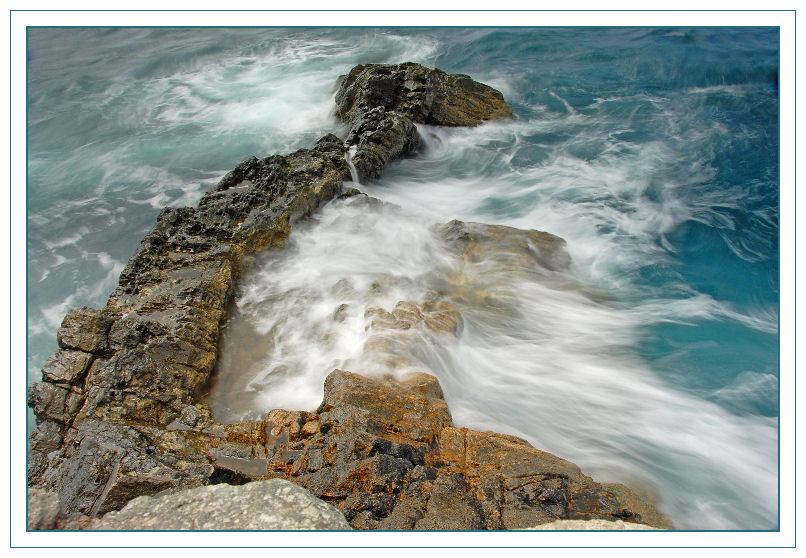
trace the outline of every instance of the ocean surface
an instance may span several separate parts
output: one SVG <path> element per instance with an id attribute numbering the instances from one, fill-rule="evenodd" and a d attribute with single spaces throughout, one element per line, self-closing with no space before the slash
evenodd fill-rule
<path id="1" fill-rule="evenodd" d="M 478 285 L 489 297 L 454 296 L 465 325 L 459 337 L 448 342 L 422 337 L 403 349 L 405 360 L 439 377 L 456 425 L 513 434 L 573 462 L 597 480 L 623 482 L 652 496 L 679 529 L 769 530 L 778 526 L 779 229 L 778 36 L 777 28 L 281 29 L 169 29 L 33 28 L 28 31 L 28 172 L 27 195 L 28 379 L 33 383 L 56 344 L 55 330 L 70 307 L 103 306 L 121 270 L 163 207 L 191 205 L 241 159 L 307 148 L 326 132 L 344 132 L 332 114 L 335 79 L 358 63 L 412 61 L 471 76 L 502 91 L 516 119 L 468 129 L 421 128 L 426 148 L 416 157 L 392 164 L 379 181 L 359 188 L 389 204 L 377 207 L 335 202 L 294 229 L 286 252 L 266 255 L 244 281 L 226 327 L 221 372 L 249 396 L 210 399 L 220 421 L 255 417 L 275 407 L 314 410 L 322 398 L 322 380 L 334 367 L 356 367 L 366 338 L 364 308 L 420 300 L 448 285 L 449 257 L 433 226 L 455 219 L 546 231 L 565 238 L 573 264 L 561 282 L 538 273 L 509 275 L 494 267 L 479 270 Z M 346 319 L 333 321 L 333 309 L 347 302 Z M 368 363 L 354 372 L 382 372 Z"/>

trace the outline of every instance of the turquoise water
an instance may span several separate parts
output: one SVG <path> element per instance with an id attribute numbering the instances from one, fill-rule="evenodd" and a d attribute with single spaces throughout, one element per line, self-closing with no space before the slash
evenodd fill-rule
<path id="1" fill-rule="evenodd" d="M 427 148 L 419 157 L 396 163 L 366 191 L 400 207 L 380 213 L 333 205 L 294 235 L 289 258 L 269 261 L 270 271 L 251 278 L 238 305 L 247 317 L 280 289 L 303 286 L 318 279 L 365 276 L 384 269 L 411 279 L 395 296 L 416 297 L 438 278 L 439 249 L 425 232 L 430 225 L 454 218 L 550 231 L 567 239 L 579 293 L 561 292 L 538 282 L 511 283 L 504 299 L 514 310 L 506 316 L 481 308 L 462 308 L 467 327 L 457 345 L 426 350 L 419 363 L 440 378 L 457 425 L 519 434 L 537 446 L 570 459 L 598 479 L 623 481 L 657 494 L 659 505 L 680 528 L 769 529 L 777 527 L 778 305 L 778 34 L 776 28 L 606 29 L 531 29 L 30 29 L 28 39 L 28 377 L 32 382 L 56 345 L 55 331 L 69 307 L 104 305 L 125 263 L 164 206 L 194 205 L 203 192 L 246 156 L 290 152 L 339 127 L 332 114 L 335 78 L 359 63 L 412 61 L 470 75 L 503 91 L 517 119 L 468 130 L 423 129 Z M 311 358 L 265 396 L 265 405 L 314 408 L 321 397 L 321 379 L 363 339 L 345 330 L 336 349 L 303 348 Z M 317 315 L 313 298 L 297 301 L 301 321 L 283 324 L 290 331 L 303 331 Z M 254 329 L 269 330 L 273 317 L 253 315 Z"/>

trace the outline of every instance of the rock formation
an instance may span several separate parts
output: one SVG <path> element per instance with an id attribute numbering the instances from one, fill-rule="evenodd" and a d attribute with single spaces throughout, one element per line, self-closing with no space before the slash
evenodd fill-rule
<path id="1" fill-rule="evenodd" d="M 436 69 L 429 69 L 417 64 L 406 63 L 397 65 L 383 65 L 375 64 L 355 66 L 348 75 L 339 77 L 340 87 L 336 95 L 336 114 L 350 125 L 346 143 L 357 146 L 353 161 L 360 179 L 377 178 L 386 164 L 391 160 L 414 152 L 420 144 L 416 123 L 443 126 L 474 126 L 491 119 L 512 118 L 512 112 L 499 92 L 464 75 L 451 75 Z"/>
<path id="2" fill-rule="evenodd" d="M 266 433 L 267 457 L 229 463 L 234 468 L 242 465 L 241 475 L 247 476 L 254 466 L 267 467 L 267 474 L 281 476 L 300 484 L 324 500 L 334 503 L 356 529 L 520 529 L 559 518 L 592 519 L 625 519 L 668 528 L 664 518 L 624 486 L 598 484 L 582 474 L 574 464 L 533 448 L 521 438 L 454 427 L 437 378 L 421 372 L 399 382 L 391 377 L 366 377 L 337 369 L 326 378 L 324 399 L 315 413 L 272 411 L 260 426 Z"/>
<path id="3" fill-rule="evenodd" d="M 400 381 L 389 377 L 369 378 L 337 369 L 326 378 L 324 400 L 316 412 L 273 410 L 262 420 L 223 424 L 216 422 L 201 396 L 215 371 L 219 334 L 238 277 L 261 250 L 282 248 L 294 222 L 339 195 L 351 172 L 345 159 L 349 152 L 361 178 L 377 177 L 389 161 L 412 152 L 419 145 L 416 124 L 475 125 L 485 120 L 512 116 L 500 93 L 465 76 L 453 76 L 414 64 L 358 66 L 341 79 L 336 113 L 349 124 L 346 142 L 331 134 L 290 155 L 246 159 L 200 200 L 197 208 L 165 209 L 126 266 L 104 309 L 71 309 L 58 331 L 59 350 L 44 364 L 43 380 L 29 389 L 29 402 L 38 420 L 31 438 L 28 485 L 57 493 L 62 516 L 103 516 L 137 497 L 222 483 L 239 484 L 272 478 L 290 479 L 341 510 L 355 529 L 485 529 L 522 528 L 559 519 L 622 519 L 668 529 L 670 523 L 624 486 L 596 484 L 571 463 L 535 449 L 520 438 L 454 427 L 436 379 L 423 373 Z M 481 237 L 513 245 L 507 265 L 539 265 L 549 270 L 569 265 L 563 241 L 546 233 L 452 222 L 439 229 L 461 257 L 471 262 L 482 253 Z M 393 310 L 377 309 L 372 320 L 377 330 L 423 327 L 456 335 L 461 333 L 461 316 L 446 301 L 402 301 Z"/>

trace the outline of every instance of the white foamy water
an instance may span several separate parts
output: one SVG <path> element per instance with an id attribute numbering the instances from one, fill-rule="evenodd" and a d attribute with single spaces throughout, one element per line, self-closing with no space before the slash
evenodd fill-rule
<path id="1" fill-rule="evenodd" d="M 404 363 L 396 372 L 419 370 L 434 374 L 440 379 L 456 424 L 484 430 L 489 429 L 523 436 L 537 447 L 571 459 L 599 480 L 621 481 L 656 494 L 661 508 L 682 528 L 734 528 L 749 520 L 762 525 L 778 505 L 775 498 L 777 441 L 775 419 L 738 418 L 714 404 L 669 389 L 630 351 L 639 327 L 656 318 L 651 311 L 621 311 L 584 292 L 574 277 L 538 269 L 515 275 L 481 264 L 471 272 L 471 284 L 455 282 L 456 260 L 432 231 L 433 223 L 394 207 L 370 208 L 360 199 L 327 207 L 313 224 L 296 230 L 288 251 L 271 258 L 243 284 L 236 315 L 226 327 L 219 374 L 225 387 L 214 390 L 211 400 L 219 419 L 259 418 L 272 408 L 315 410 L 321 400 L 324 377 L 336 367 L 367 374 L 392 372 L 387 354 L 362 353 L 373 332 L 364 311 L 375 306 L 391 311 L 398 301 L 422 302 L 435 292 L 456 305 L 465 323 L 459 338 L 410 331 L 389 350 Z"/>
<path id="2" fill-rule="evenodd" d="M 598 480 L 623 482 L 650 493 L 679 528 L 770 528 L 777 509 L 777 419 L 752 415 L 735 416 L 725 407 L 671 387 L 635 351 L 646 327 L 665 322 L 685 324 L 697 320 L 732 320 L 767 333 L 777 331 L 777 314 L 746 315 L 682 284 L 673 292 L 634 292 L 632 268 L 668 259 L 657 238 L 714 201 L 681 196 L 687 184 L 709 180 L 709 170 L 699 163 L 670 177 L 665 172 L 678 155 L 668 143 L 649 144 L 630 154 L 608 146 L 605 137 L 589 163 L 572 156 L 574 144 L 552 150 L 544 165 L 518 168 L 513 160 L 520 138 L 557 125 L 550 122 L 515 122 L 462 130 L 422 129 L 427 148 L 419 157 L 396 164 L 380 182 L 361 187 L 392 205 L 369 204 L 358 198 L 329 205 L 312 223 L 298 226 L 285 253 L 272 256 L 245 281 L 222 346 L 221 377 L 227 379 L 213 391 L 211 402 L 221 420 L 256 418 L 273 408 L 315 409 L 321 400 L 323 378 L 336 367 L 366 374 L 421 370 L 438 376 L 457 425 L 521 435 L 537 447 L 573 461 Z M 536 268 L 513 273 L 484 260 L 457 272 L 457 259 L 434 231 L 434 225 L 454 218 L 545 230 L 565 236 L 573 261 L 569 273 Z M 387 339 L 379 353 L 367 309 L 380 306 L 390 312 L 399 301 L 421 302 L 432 297 L 450 301 L 460 311 L 464 325 L 458 338 L 416 329 Z M 770 378 L 751 375 L 716 394 L 715 400 L 740 407 L 749 385 L 769 386 Z M 659 175 L 666 180 L 658 196 L 643 195 Z"/>

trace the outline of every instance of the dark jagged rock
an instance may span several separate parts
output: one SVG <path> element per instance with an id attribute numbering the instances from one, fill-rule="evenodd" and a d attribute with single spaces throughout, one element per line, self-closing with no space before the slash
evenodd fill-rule
<path id="1" fill-rule="evenodd" d="M 488 120 L 511 118 L 512 112 L 499 92 L 464 75 L 453 75 L 410 62 L 396 65 L 369 64 L 356 66 L 349 74 L 340 77 L 340 87 L 336 95 L 336 115 L 351 125 L 346 144 L 357 147 L 352 159 L 361 180 L 378 178 L 388 162 L 412 153 L 421 145 L 416 124 L 444 126 L 474 126 Z"/>
<path id="2" fill-rule="evenodd" d="M 341 84 L 336 96 L 337 114 L 346 121 L 354 121 L 376 107 L 405 116 L 417 123 L 440 126 L 475 126 L 487 120 L 511 118 L 512 112 L 499 91 L 473 80 L 469 76 L 460 74 L 448 74 L 438 69 L 430 69 L 418 64 L 409 62 L 395 65 L 372 64 L 355 66 L 347 75 L 340 78 Z"/>
<path id="3" fill-rule="evenodd" d="M 410 118 L 387 111 L 380 106 L 363 115 L 354 122 L 346 140 L 348 144 L 357 146 L 352 161 L 361 180 L 378 178 L 386 165 L 393 160 L 403 157 L 415 152 L 421 143 L 416 126 Z"/>
<path id="4" fill-rule="evenodd" d="M 416 122 L 449 125 L 471 124 L 510 114 L 498 93 L 468 79 L 408 64 L 385 71 L 380 67 L 358 67 L 345 78 L 339 96 L 340 115 L 352 124 L 347 144 L 333 135 L 324 136 L 314 147 L 283 156 L 246 159 L 203 196 L 196 208 L 165 208 L 121 274 L 119 284 L 102 310 L 84 308 L 68 312 L 58 333 L 59 349 L 44 365 L 43 380 L 29 389 L 29 402 L 38 420 L 31 438 L 28 485 L 57 493 L 65 525 L 78 525 L 122 507 L 132 499 L 218 483 L 239 484 L 275 476 L 291 480 L 340 508 L 355 528 L 488 529 L 513 528 L 563 518 L 618 518 L 666 526 L 662 517 L 626 489 L 596 484 L 567 462 L 534 449 L 518 438 L 454 428 L 436 378 L 420 374 L 402 382 L 335 371 L 325 381 L 325 398 L 316 413 L 274 410 L 262 420 L 223 424 L 214 421 L 202 397 L 216 366 L 220 329 L 238 277 L 259 251 L 282 247 L 295 220 L 309 216 L 318 206 L 339 196 L 350 173 L 345 157 L 351 144 L 357 148 L 353 160 L 364 176 L 375 176 L 386 163 L 416 149 Z M 561 239 L 530 230 L 524 240 L 510 229 L 453 222 L 443 232 L 467 260 L 481 253 L 478 240 L 484 236 L 515 244 L 514 257 L 562 268 Z M 379 332 L 423 327 L 436 335 L 458 335 L 463 324 L 458 311 L 447 301 L 429 300 L 422 303 L 402 300 L 391 312 L 379 308 L 371 326 Z M 351 191 L 343 203 L 374 203 Z"/>

